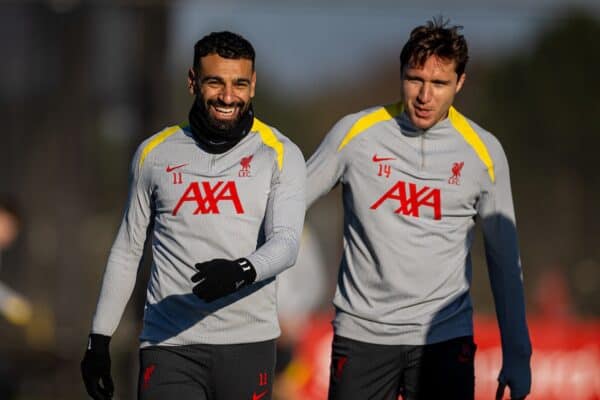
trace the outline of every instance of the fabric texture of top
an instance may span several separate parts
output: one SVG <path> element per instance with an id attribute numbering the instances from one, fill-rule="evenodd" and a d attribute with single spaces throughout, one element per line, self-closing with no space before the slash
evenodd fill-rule
<path id="1" fill-rule="evenodd" d="M 338 184 L 342 184 L 344 212 L 343 252 L 334 301 L 336 315 L 334 323 L 335 334 L 364 342 L 397 345 L 417 345 L 434 343 L 473 333 L 471 299 L 469 293 L 472 270 L 470 251 L 477 217 L 481 220 L 489 273 L 501 334 L 505 358 L 512 357 L 516 364 L 528 366 L 531 348 L 525 314 L 522 274 L 507 159 L 501 145 L 493 135 L 451 108 L 447 117 L 427 130 L 416 129 L 408 120 L 401 103 L 371 108 L 342 118 L 331 130 L 308 162 L 307 206 Z"/>
<path id="2" fill-rule="evenodd" d="M 111 336 L 116 328 L 133 289 L 146 237 L 150 235 L 153 259 L 147 290 L 143 328 L 140 337 L 142 347 L 150 345 L 226 344 L 256 342 L 275 338 L 280 334 L 276 310 L 276 275 L 294 264 L 298 251 L 304 217 L 306 169 L 302 153 L 290 140 L 273 128 L 255 118 L 251 132 L 231 149 L 221 154 L 209 154 L 199 146 L 188 127 L 172 126 L 149 138 L 140 145 L 131 163 L 130 190 L 122 222 L 109 256 L 99 300 L 93 321 L 92 332 Z M 211 303 L 205 303 L 192 293 L 193 284 L 189 278 L 196 272 L 194 264 L 216 258 L 236 259 L 246 257 L 257 270 L 256 282 Z"/>

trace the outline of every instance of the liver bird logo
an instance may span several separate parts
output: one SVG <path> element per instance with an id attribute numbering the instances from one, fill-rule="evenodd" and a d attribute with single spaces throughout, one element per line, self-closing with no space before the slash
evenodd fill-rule
<path id="1" fill-rule="evenodd" d="M 448 183 L 456 185 L 460 185 L 460 181 L 461 171 L 464 165 L 463 161 L 459 162 L 454 162 L 451 171 L 452 169 L 452 176 L 448 179 Z"/>
<path id="2" fill-rule="evenodd" d="M 250 164 L 252 160 L 253 156 L 254 155 L 249 155 L 251 156 L 243 157 L 240 162 L 241 168 L 238 174 L 238 176 L 242 177 L 246 177 L 250 175 Z"/>
<path id="3" fill-rule="evenodd" d="M 244 157 L 241 159 L 240 164 L 242 168 L 243 171 L 249 171 L 250 167 L 250 163 L 253 157 L 253 155 L 249 155 L 251 156 Z"/>

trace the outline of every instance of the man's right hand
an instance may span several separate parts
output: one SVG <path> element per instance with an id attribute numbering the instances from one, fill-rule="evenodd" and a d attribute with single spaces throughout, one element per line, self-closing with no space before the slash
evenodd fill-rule
<path id="1" fill-rule="evenodd" d="M 109 350 L 109 344 L 111 337 L 97 334 L 89 334 L 88 346 L 81 364 L 81 371 L 86 390 L 93 400 L 109 400 L 113 397 L 114 387 L 110 372 L 111 364 Z"/>

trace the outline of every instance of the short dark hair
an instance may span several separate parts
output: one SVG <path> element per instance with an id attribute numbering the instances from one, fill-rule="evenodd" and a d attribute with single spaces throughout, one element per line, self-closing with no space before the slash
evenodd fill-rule
<path id="1" fill-rule="evenodd" d="M 199 72 L 200 62 L 201 58 L 211 54 L 217 54 L 223 58 L 232 59 L 247 59 L 252 61 L 252 67 L 254 70 L 255 55 L 255 51 L 250 42 L 240 35 L 227 31 L 213 32 L 196 42 L 194 49 L 194 54 L 193 65 L 195 70 Z"/>
<path id="2" fill-rule="evenodd" d="M 414 28 L 411 33 L 409 39 L 403 48 L 400 55 L 401 72 L 406 65 L 419 67 L 423 66 L 428 58 L 433 55 L 446 60 L 455 61 L 456 65 L 455 70 L 459 78 L 464 73 L 468 59 L 468 49 L 466 41 L 463 35 L 458 32 L 464 27 L 458 25 L 454 26 L 449 26 L 449 21 L 445 21 L 441 16 L 428 22 L 424 25 Z"/>

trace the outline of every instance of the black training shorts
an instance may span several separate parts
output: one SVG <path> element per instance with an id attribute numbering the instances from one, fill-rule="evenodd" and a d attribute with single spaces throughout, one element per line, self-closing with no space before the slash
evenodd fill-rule
<path id="1" fill-rule="evenodd" d="M 208 345 L 204 344 L 180 346 L 152 346 L 140 350 L 140 371 L 138 383 L 138 400 L 230 400 L 235 399 L 270 400 L 272 393 L 272 381 L 275 363 L 275 339 L 262 342 L 225 345 Z"/>
<path id="2" fill-rule="evenodd" d="M 403 400 L 474 400 L 474 358 L 476 347 L 471 336 L 461 337 L 438 343 L 427 345 L 384 345 L 361 342 L 335 335 L 333 342 L 330 375 L 329 400 L 397 400 L 401 394 Z"/>

